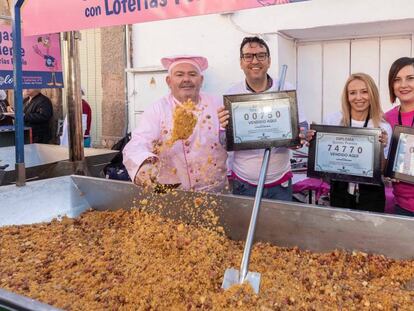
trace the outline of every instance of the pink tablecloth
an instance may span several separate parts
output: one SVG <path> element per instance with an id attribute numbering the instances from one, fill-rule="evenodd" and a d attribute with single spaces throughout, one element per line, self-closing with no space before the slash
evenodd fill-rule
<path id="1" fill-rule="evenodd" d="M 295 193 L 304 191 L 308 191 L 310 190 L 315 191 L 315 197 L 317 201 L 321 195 L 325 195 L 329 193 L 330 186 L 326 183 L 320 179 L 314 178 L 307 178 L 305 179 L 300 181 L 294 184 L 293 185 L 293 192 Z"/>
<path id="2" fill-rule="evenodd" d="M 320 196 L 329 194 L 330 185 L 326 183 L 320 179 L 314 178 L 307 178 L 294 184 L 293 185 L 293 192 L 295 193 L 304 191 L 308 191 L 310 190 L 315 191 L 316 200 L 318 200 Z M 392 187 L 387 187 L 386 185 L 385 189 L 386 201 L 385 212 L 392 214 L 394 213 L 394 198 L 393 191 Z"/>

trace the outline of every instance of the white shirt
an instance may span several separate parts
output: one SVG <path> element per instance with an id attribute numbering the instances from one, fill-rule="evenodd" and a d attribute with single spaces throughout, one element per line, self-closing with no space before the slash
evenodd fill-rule
<path id="1" fill-rule="evenodd" d="M 60 145 L 63 146 L 67 146 L 69 145 L 68 138 L 69 134 L 68 133 L 68 116 L 66 115 L 63 123 L 62 130 L 62 134 L 60 137 Z M 82 126 L 84 137 L 87 129 L 87 114 L 82 114 Z"/>
<path id="2" fill-rule="evenodd" d="M 257 185 L 265 149 L 257 149 L 253 150 L 246 150 L 229 152 L 228 165 L 228 169 L 234 173 L 238 177 L 251 184 Z M 272 148 L 271 150 L 268 168 L 265 181 L 265 184 L 270 184 L 279 180 L 292 169 L 290 161 L 291 154 L 290 149 L 282 147 L 280 148 Z M 252 93 L 248 88 L 245 80 L 231 87 L 226 93 L 226 95 Z M 277 91 L 278 85 L 278 80 L 273 78 L 273 86 L 265 92 L 273 92 Z M 304 122 L 306 119 L 298 106 L 299 122 Z M 286 83 L 282 90 L 294 90 L 293 85 Z"/>

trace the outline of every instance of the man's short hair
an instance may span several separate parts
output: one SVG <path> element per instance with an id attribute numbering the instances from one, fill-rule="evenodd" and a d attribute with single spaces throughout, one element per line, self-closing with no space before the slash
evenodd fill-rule
<path id="1" fill-rule="evenodd" d="M 256 43 L 263 47 L 265 47 L 268 55 L 270 56 L 270 50 L 266 42 L 262 39 L 256 36 L 252 37 L 245 37 L 242 41 L 241 45 L 240 46 L 240 56 L 242 59 L 243 53 L 243 47 L 247 44 Z"/>

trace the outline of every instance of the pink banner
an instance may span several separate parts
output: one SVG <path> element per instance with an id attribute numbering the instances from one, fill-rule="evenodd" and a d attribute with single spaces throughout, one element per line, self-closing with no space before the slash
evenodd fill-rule
<path id="1" fill-rule="evenodd" d="M 24 88 L 37 88 L 62 87 L 62 72 L 61 55 L 59 34 L 48 34 L 44 35 L 25 37 L 22 38 L 22 53 L 23 75 L 23 82 Z M 0 25 L 0 89 L 13 88 L 13 45 L 11 27 L 4 25 Z"/>
<path id="2" fill-rule="evenodd" d="M 233 11 L 294 2 L 307 1 L 305 0 L 27 0 L 23 7 L 23 26 L 25 35 L 32 35 L 84 29 L 118 25 L 130 24 L 183 17 Z"/>

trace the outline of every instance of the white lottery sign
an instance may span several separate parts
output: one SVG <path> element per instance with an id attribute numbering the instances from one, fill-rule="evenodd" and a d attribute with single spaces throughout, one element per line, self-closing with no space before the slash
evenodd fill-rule
<path id="1" fill-rule="evenodd" d="M 292 133 L 291 114 L 289 98 L 282 98 L 276 99 L 262 101 L 238 102 L 232 103 L 232 110 L 233 132 L 235 143 L 269 140 L 277 140 L 292 139 Z"/>
<path id="2" fill-rule="evenodd" d="M 367 177 L 373 177 L 374 171 L 374 146 L 375 138 L 371 136 L 355 135 L 317 132 L 316 137 L 315 171 L 334 173 Z"/>

